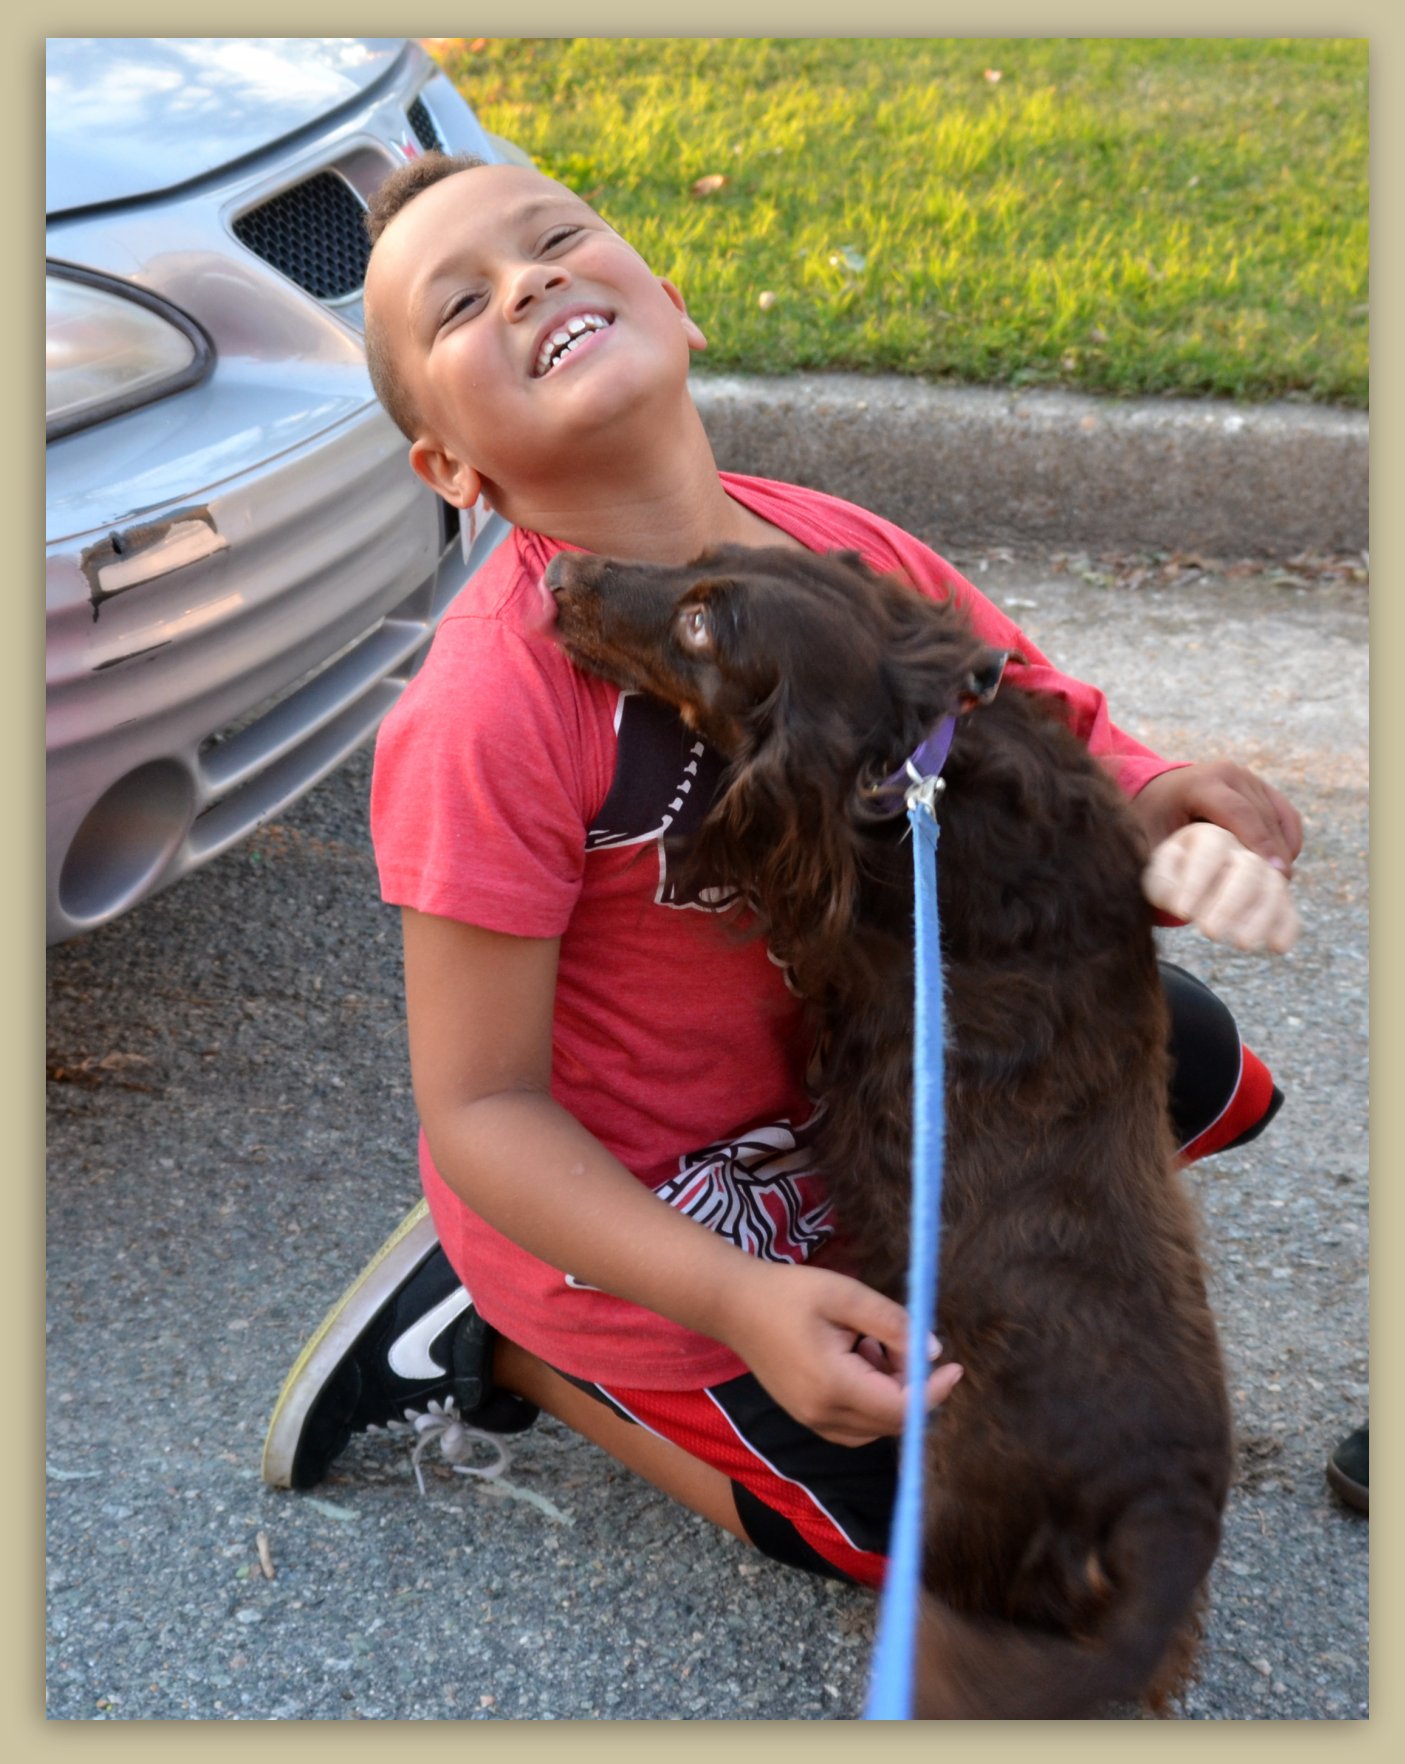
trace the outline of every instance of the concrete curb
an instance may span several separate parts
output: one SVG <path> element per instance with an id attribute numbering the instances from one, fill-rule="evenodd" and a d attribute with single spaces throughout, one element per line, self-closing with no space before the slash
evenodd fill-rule
<path id="1" fill-rule="evenodd" d="M 893 376 L 823 375 L 753 378 L 698 374 L 693 393 L 721 468 L 797 482 L 852 500 L 893 520 L 939 548 L 996 544 L 1053 546 L 1084 551 L 1191 551 L 1222 558 L 1364 551 L 1368 545 L 1369 416 L 1362 412 L 1284 403 L 1257 406 L 1184 400 L 1123 402 L 1062 393 L 937 387 Z"/>

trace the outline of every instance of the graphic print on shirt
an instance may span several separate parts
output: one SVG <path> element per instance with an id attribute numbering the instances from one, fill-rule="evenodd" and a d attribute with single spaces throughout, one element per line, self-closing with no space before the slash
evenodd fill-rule
<path id="1" fill-rule="evenodd" d="M 677 1210 L 752 1255 L 772 1262 L 803 1263 L 833 1236 L 832 1208 L 813 1160 L 814 1116 L 799 1129 L 784 1121 L 753 1128 L 731 1140 L 717 1142 L 680 1158 L 678 1172 L 653 1191 Z"/>
<path id="2" fill-rule="evenodd" d="M 771 1262 L 796 1264 L 808 1261 L 834 1234 L 832 1206 L 814 1162 L 813 1144 L 820 1113 L 819 1109 L 798 1129 L 787 1120 L 752 1128 L 733 1139 L 716 1142 L 679 1158 L 677 1173 L 651 1191 L 680 1212 L 750 1254 Z M 584 1291 L 601 1290 L 567 1271 L 562 1278 L 569 1288 Z"/>
<path id="3" fill-rule="evenodd" d="M 703 888 L 683 889 L 678 882 L 679 844 L 695 835 L 711 803 L 726 762 L 684 723 L 676 710 L 659 700 L 630 690 L 620 694 L 615 714 L 617 745 L 615 768 L 608 795 L 586 836 L 586 852 L 656 841 L 659 854 L 659 883 L 655 898 L 659 905 L 713 912 L 723 909 L 732 897 L 726 891 Z M 674 846 L 671 875 L 669 845 Z"/>

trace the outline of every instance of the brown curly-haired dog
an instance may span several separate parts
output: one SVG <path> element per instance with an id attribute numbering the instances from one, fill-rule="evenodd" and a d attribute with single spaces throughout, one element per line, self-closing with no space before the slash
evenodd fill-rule
<path id="1" fill-rule="evenodd" d="M 1167 1024 L 1141 876 L 1143 846 L 1115 786 L 1045 702 L 1011 687 L 989 698 L 1001 662 L 953 610 L 868 570 L 857 556 L 735 547 L 675 569 L 562 553 L 547 569 L 564 647 L 586 669 L 665 699 L 730 762 L 687 862 L 697 879 L 739 890 L 818 1018 L 822 1163 L 868 1282 L 902 1299 L 910 1201 L 912 889 L 906 818 L 879 809 L 869 789 L 898 768 L 942 715 L 961 711 L 944 773 L 939 858 L 941 941 L 947 992 L 947 1120 L 938 1334 L 966 1373 L 930 1428 L 918 1709 L 924 1717 L 1076 1718 L 1111 1700 L 1140 1696 L 1158 1709 L 1188 1675 L 1230 1475 L 1230 1424 L 1221 1360 L 1167 1118 Z"/>

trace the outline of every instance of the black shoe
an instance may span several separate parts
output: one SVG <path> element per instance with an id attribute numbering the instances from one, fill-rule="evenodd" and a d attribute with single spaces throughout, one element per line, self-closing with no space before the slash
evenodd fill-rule
<path id="1" fill-rule="evenodd" d="M 1368 1447 L 1369 1429 L 1368 1424 L 1355 1430 L 1340 1443 L 1330 1455 L 1326 1468 L 1326 1474 L 1329 1484 L 1344 1503 L 1369 1517 L 1368 1464 Z"/>
<path id="2" fill-rule="evenodd" d="M 401 1423 L 433 1407 L 474 1428 L 495 1433 L 518 1433 L 536 1421 L 538 1409 L 524 1399 L 491 1389 L 492 1331 L 479 1315 L 440 1247 L 426 1204 L 421 1201 L 333 1307 L 304 1348 L 282 1387 L 268 1430 L 262 1458 L 262 1479 L 273 1486 L 307 1489 L 321 1481 L 354 1432 Z"/>

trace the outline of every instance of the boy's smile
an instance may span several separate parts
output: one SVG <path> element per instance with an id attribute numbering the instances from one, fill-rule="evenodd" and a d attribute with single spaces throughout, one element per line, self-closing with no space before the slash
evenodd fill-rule
<path id="1" fill-rule="evenodd" d="M 608 328 L 613 322 L 613 316 L 587 309 L 558 315 L 555 320 L 548 320 L 543 328 L 544 335 L 537 352 L 533 370 L 534 376 L 540 378 L 562 365 L 584 347 L 588 339 Z"/>
<path id="2" fill-rule="evenodd" d="M 611 449 L 630 447 L 633 418 L 643 446 L 650 411 L 655 424 L 686 385 L 688 350 L 705 346 L 677 291 L 652 273 L 639 255 L 573 192 L 525 167 L 486 166 L 456 174 L 424 190 L 390 222 L 373 251 L 366 282 L 367 313 L 388 339 L 419 424 L 410 459 L 417 472 L 450 501 L 464 507 L 482 492 L 506 515 L 542 488 L 580 469 L 585 449 L 597 450 L 607 430 Z"/>

